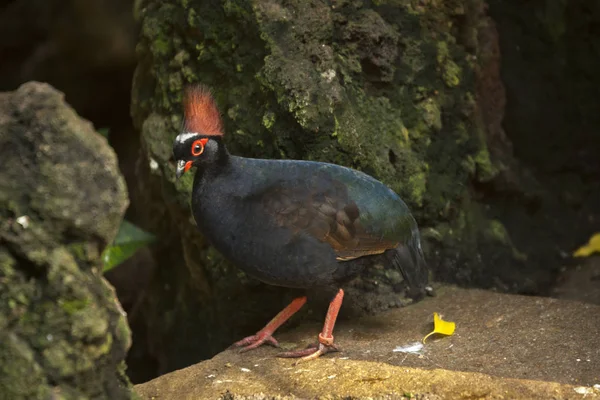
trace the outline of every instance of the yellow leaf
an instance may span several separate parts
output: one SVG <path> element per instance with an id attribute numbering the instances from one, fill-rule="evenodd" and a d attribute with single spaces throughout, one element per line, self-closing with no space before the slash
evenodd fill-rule
<path id="1" fill-rule="evenodd" d="M 422 340 L 423 343 L 425 343 L 428 337 L 434 334 L 440 334 L 450 336 L 454 334 L 455 328 L 455 322 L 445 321 L 437 314 L 439 313 L 434 313 L 434 327 L 433 331 L 426 335 Z"/>
<path id="2" fill-rule="evenodd" d="M 574 257 L 586 257 L 596 252 L 600 252 L 600 233 L 597 233 L 592 236 L 587 244 L 583 246 L 576 250 L 573 254 Z"/>

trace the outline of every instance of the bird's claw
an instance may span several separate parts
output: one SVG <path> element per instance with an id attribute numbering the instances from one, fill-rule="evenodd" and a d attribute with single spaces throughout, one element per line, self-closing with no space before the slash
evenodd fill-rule
<path id="1" fill-rule="evenodd" d="M 296 365 L 301 362 L 308 361 L 315 359 L 319 357 L 324 354 L 331 352 L 337 352 L 341 350 L 333 343 L 333 337 L 327 338 L 323 338 L 319 334 L 319 343 L 310 345 L 306 348 L 302 350 L 293 351 L 281 353 L 276 356 L 283 358 L 300 358 L 292 365 Z"/>
<path id="2" fill-rule="evenodd" d="M 264 334 L 259 332 L 255 335 L 249 336 L 237 342 L 236 342 L 231 346 L 236 347 L 243 347 L 238 351 L 241 353 L 254 349 L 266 343 L 278 348 L 280 347 L 279 343 L 274 337 L 269 334 Z"/>

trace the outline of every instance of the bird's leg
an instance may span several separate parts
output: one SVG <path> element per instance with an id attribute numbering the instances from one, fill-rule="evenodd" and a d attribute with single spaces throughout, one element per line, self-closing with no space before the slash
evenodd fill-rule
<path id="1" fill-rule="evenodd" d="M 276 347 L 280 347 L 278 343 L 272 335 L 278 328 L 301 308 L 306 303 L 307 298 L 305 296 L 296 298 L 285 308 L 280 312 L 262 329 L 254 335 L 245 338 L 233 344 L 234 347 L 242 347 L 241 352 L 245 352 L 256 348 L 264 343 L 268 343 Z"/>
<path id="2" fill-rule="evenodd" d="M 300 358 L 294 365 L 300 362 L 315 359 L 324 354 L 335 351 L 340 351 L 334 343 L 333 331 L 337 317 L 343 301 L 344 291 L 340 289 L 330 304 L 325 320 L 322 332 L 318 336 L 318 344 L 310 346 L 303 350 L 285 352 L 278 355 L 279 357 L 290 358 Z"/>

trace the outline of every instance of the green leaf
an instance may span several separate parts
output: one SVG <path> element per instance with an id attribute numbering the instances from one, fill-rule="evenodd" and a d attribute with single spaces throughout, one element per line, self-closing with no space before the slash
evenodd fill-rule
<path id="1" fill-rule="evenodd" d="M 135 254 L 137 250 L 151 243 L 156 239 L 155 236 L 139 228 L 126 220 L 123 220 L 113 243 L 106 248 L 102 254 L 103 268 L 103 273 L 107 272 L 125 261 Z"/>

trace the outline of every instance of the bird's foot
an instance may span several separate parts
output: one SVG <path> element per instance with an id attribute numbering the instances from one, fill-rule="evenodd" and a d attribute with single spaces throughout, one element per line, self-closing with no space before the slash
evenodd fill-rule
<path id="1" fill-rule="evenodd" d="M 293 364 L 295 365 L 301 362 L 315 359 L 329 352 L 339 351 L 338 347 L 334 344 L 333 330 L 344 296 L 344 291 L 340 289 L 330 304 L 325 320 L 322 332 L 318 336 L 318 344 L 309 347 L 303 350 L 282 353 L 278 355 L 279 357 L 290 358 L 300 358 Z"/>
<path id="2" fill-rule="evenodd" d="M 295 351 L 286 352 L 278 354 L 278 357 L 287 358 L 300 358 L 292 365 L 296 365 L 299 363 L 305 361 L 309 361 L 317 358 L 324 354 L 331 352 L 335 352 L 340 351 L 338 347 L 334 344 L 334 340 L 333 336 L 325 337 L 321 334 L 318 335 L 319 343 L 311 345 L 304 349 Z"/>
<path id="3" fill-rule="evenodd" d="M 278 314 L 261 330 L 254 335 L 245 338 L 233 344 L 232 347 L 242 347 L 241 352 L 245 352 L 256 348 L 265 343 L 270 344 L 276 347 L 280 347 L 277 341 L 272 335 L 279 326 L 280 326 L 294 314 L 305 304 L 307 299 L 303 296 L 295 299 L 283 310 Z"/>
<path id="4" fill-rule="evenodd" d="M 271 345 L 275 347 L 280 347 L 278 341 L 270 334 L 261 331 L 256 334 L 245 338 L 237 342 L 236 342 L 231 346 L 236 347 L 241 347 L 239 352 L 242 353 L 256 348 L 266 343 Z"/>

